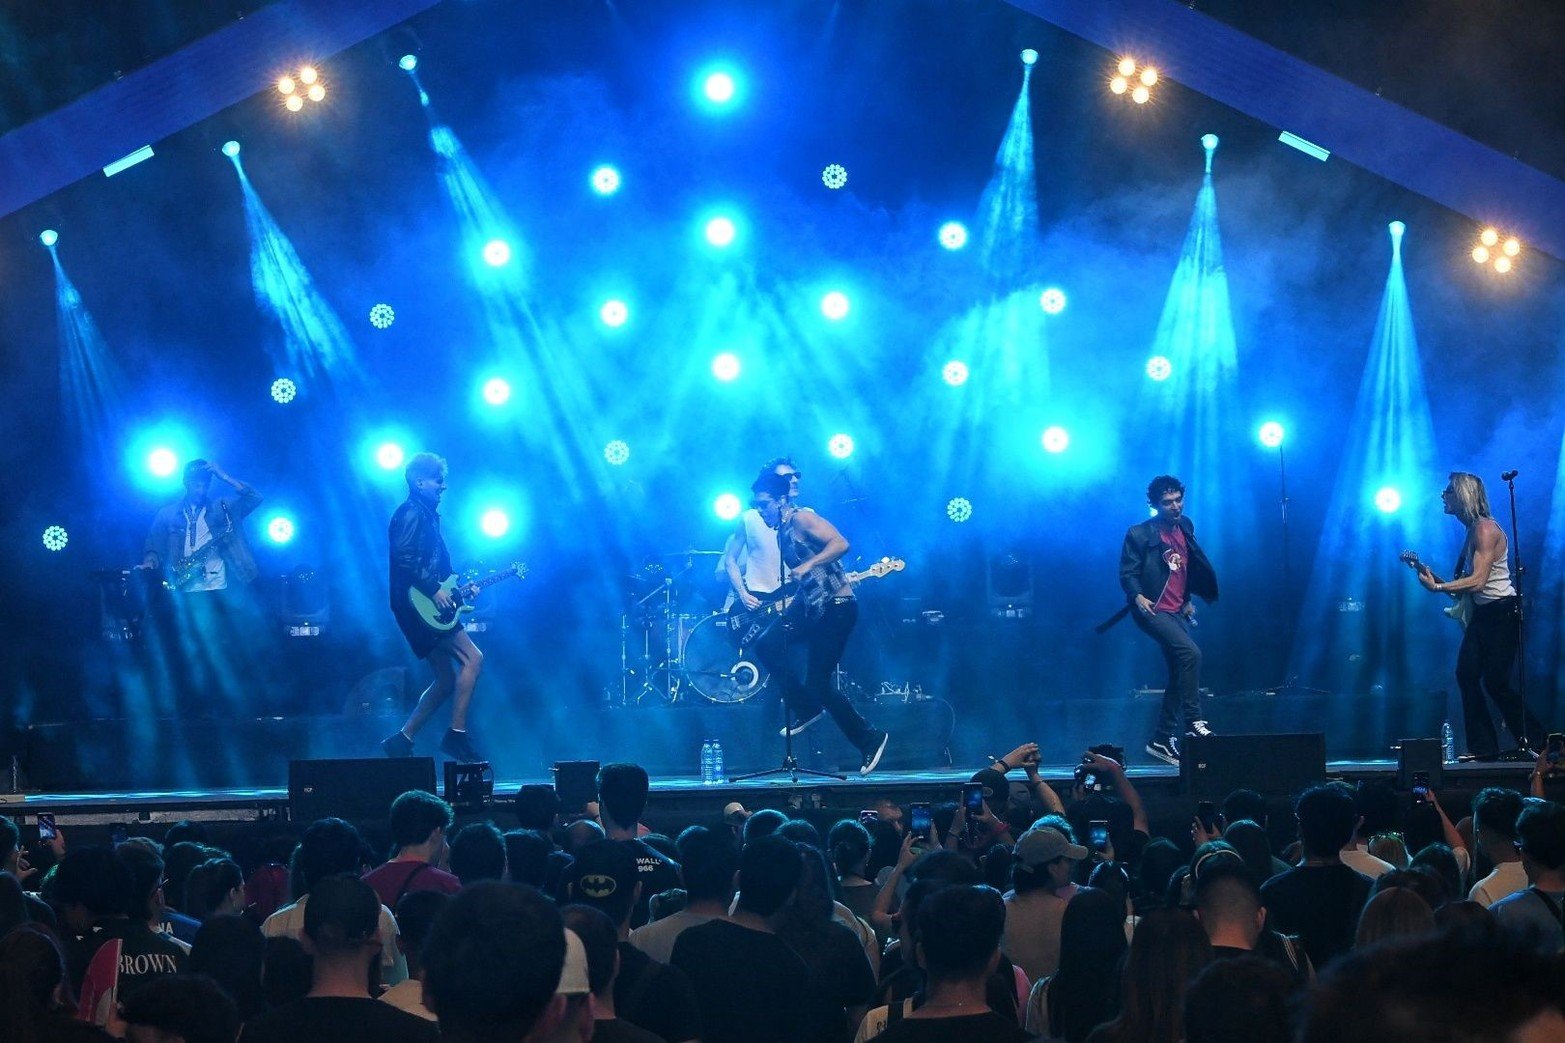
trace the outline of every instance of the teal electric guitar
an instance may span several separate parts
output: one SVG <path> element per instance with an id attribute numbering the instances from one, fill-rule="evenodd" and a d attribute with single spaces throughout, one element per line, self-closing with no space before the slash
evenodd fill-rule
<path id="1" fill-rule="evenodd" d="M 412 587 L 408 589 L 409 602 L 426 625 L 438 631 L 449 632 L 461 626 L 462 616 L 474 611 L 473 599 L 483 590 L 508 578 L 526 578 L 528 566 L 519 562 L 477 581 L 461 583 L 454 572 L 442 582 L 439 589 L 452 598 L 450 607 L 441 609 L 433 598 Z"/>

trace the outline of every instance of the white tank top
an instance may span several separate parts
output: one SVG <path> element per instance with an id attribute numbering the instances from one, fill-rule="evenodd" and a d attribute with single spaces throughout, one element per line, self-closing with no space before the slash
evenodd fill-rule
<path id="1" fill-rule="evenodd" d="M 743 567 L 745 585 L 752 593 L 766 593 L 777 590 L 781 585 L 781 568 L 778 532 L 763 521 L 758 509 L 750 508 L 743 513 L 742 520 L 745 548 Z"/>
<path id="2" fill-rule="evenodd" d="M 1508 541 L 1502 532 L 1502 551 L 1491 565 L 1483 587 L 1474 593 L 1474 601 L 1481 604 L 1512 596 L 1516 593 L 1508 563 Z"/>

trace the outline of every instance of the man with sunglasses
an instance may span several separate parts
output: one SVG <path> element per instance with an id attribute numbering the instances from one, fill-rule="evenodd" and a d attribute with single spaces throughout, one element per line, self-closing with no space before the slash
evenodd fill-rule
<path id="1" fill-rule="evenodd" d="M 1128 600 L 1127 607 L 1111 623 L 1129 613 L 1140 630 L 1157 643 L 1167 663 L 1168 677 L 1156 730 L 1145 746 L 1147 754 L 1178 767 L 1184 735 L 1212 735 L 1199 705 L 1200 650 L 1191 637 L 1194 620 L 1193 595 L 1212 603 L 1218 596 L 1216 573 L 1195 539 L 1193 525 L 1183 513 L 1185 488 L 1177 477 L 1160 474 L 1149 483 L 1147 495 L 1155 516 L 1129 528 L 1123 541 L 1119 572 L 1120 584 Z"/>

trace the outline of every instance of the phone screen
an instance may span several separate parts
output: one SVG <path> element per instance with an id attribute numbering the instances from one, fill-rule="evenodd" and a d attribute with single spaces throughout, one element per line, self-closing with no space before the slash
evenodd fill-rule
<path id="1" fill-rule="evenodd" d="M 1412 778 L 1412 796 L 1415 803 L 1426 803 L 1429 798 L 1429 778 L 1427 772 L 1414 772 Z"/>
<path id="2" fill-rule="evenodd" d="M 1546 758 L 1552 764 L 1557 764 L 1565 753 L 1565 733 L 1549 733 L 1546 743 Z"/>
<path id="3" fill-rule="evenodd" d="M 1215 802 L 1204 800 L 1198 803 L 1197 810 L 1197 816 L 1204 830 L 1209 833 L 1216 831 L 1217 827 L 1217 810 Z"/>
<path id="4" fill-rule="evenodd" d="M 1109 825 L 1106 820 L 1095 820 L 1089 823 L 1089 840 L 1091 848 L 1096 851 L 1103 851 L 1110 845 Z"/>
<path id="5" fill-rule="evenodd" d="M 36 816 L 40 843 L 54 840 L 57 835 L 55 816 L 51 813 L 41 813 Z"/>
<path id="6" fill-rule="evenodd" d="M 968 814 L 971 815 L 979 813 L 983 805 L 983 783 L 968 783 L 963 785 L 962 797 L 964 806 Z"/>
<path id="7" fill-rule="evenodd" d="M 926 803 L 913 803 L 910 809 L 910 832 L 915 836 L 927 838 L 931 834 L 933 823 L 930 805 Z"/>

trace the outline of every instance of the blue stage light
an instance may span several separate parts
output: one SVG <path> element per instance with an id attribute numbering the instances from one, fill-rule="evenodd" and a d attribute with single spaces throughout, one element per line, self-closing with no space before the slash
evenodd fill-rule
<path id="1" fill-rule="evenodd" d="M 1057 315 L 1065 309 L 1067 301 L 1066 295 L 1060 289 L 1051 287 L 1043 291 L 1039 300 L 1041 309 L 1048 315 Z"/>
<path id="2" fill-rule="evenodd" d="M 714 105 L 725 106 L 735 99 L 737 92 L 737 83 L 732 73 L 726 70 L 715 70 L 707 73 L 702 79 L 702 93 L 706 100 Z"/>
<path id="3" fill-rule="evenodd" d="M 961 222 L 949 221 L 940 227 L 938 233 L 938 240 L 945 249 L 953 251 L 962 249 L 968 242 L 968 230 Z"/>
<path id="4" fill-rule="evenodd" d="M 960 360 L 950 360 L 944 366 L 942 372 L 942 378 L 949 385 L 953 387 L 963 385 L 969 378 L 969 368 L 965 362 Z"/>
<path id="5" fill-rule="evenodd" d="M 743 509 L 742 503 L 739 497 L 732 493 L 724 493 L 715 498 L 713 509 L 718 518 L 727 521 L 733 520 L 739 516 Z"/>
<path id="6" fill-rule="evenodd" d="M 58 241 L 58 234 L 56 230 L 52 229 L 45 229 L 40 233 L 39 238 L 42 245 L 50 249 L 54 248 Z"/>
<path id="7" fill-rule="evenodd" d="M 410 53 L 402 56 L 399 60 L 398 65 L 402 70 L 410 73 L 416 71 L 418 64 L 418 59 L 416 55 Z"/>
<path id="8" fill-rule="evenodd" d="M 822 172 L 822 182 L 828 189 L 839 190 L 847 185 L 848 177 L 848 170 L 842 165 L 835 162 L 826 166 Z"/>
<path id="9" fill-rule="evenodd" d="M 963 523 L 971 518 L 973 511 L 973 506 L 970 500 L 964 497 L 954 497 L 947 502 L 946 509 L 947 516 L 952 522 Z"/>
<path id="10" fill-rule="evenodd" d="M 375 461 L 380 468 L 389 471 L 393 471 L 403 466 L 407 456 L 402 446 L 394 442 L 384 442 L 378 446 L 375 452 Z"/>
<path id="11" fill-rule="evenodd" d="M 289 516 L 282 514 L 278 514 L 271 517 L 267 523 L 265 531 L 269 540 L 274 543 L 280 545 L 290 543 L 295 535 L 296 528 L 294 520 Z"/>
<path id="12" fill-rule="evenodd" d="M 1166 381 L 1171 375 L 1172 371 L 1172 363 L 1166 356 L 1158 355 L 1150 358 L 1146 364 L 1145 371 L 1148 378 L 1156 382 Z"/>
<path id="13" fill-rule="evenodd" d="M 630 455 L 630 447 L 625 441 L 618 439 L 613 439 L 605 445 L 603 453 L 606 462 L 614 466 L 622 466 L 627 462 Z"/>
<path id="14" fill-rule="evenodd" d="M 160 478 L 167 478 L 172 476 L 180 466 L 180 459 L 173 449 L 161 446 L 153 449 L 147 454 L 146 463 L 148 471 L 154 476 Z"/>
<path id="15" fill-rule="evenodd" d="M 395 322 L 395 311 L 391 306 L 385 303 L 377 303 L 369 310 L 369 321 L 374 328 L 383 330 L 388 328 Z"/>
<path id="16" fill-rule="evenodd" d="M 1070 439 L 1068 431 L 1063 427 L 1054 424 L 1043 431 L 1041 437 L 1041 443 L 1044 450 L 1052 454 L 1058 454 L 1064 452 L 1068 447 Z"/>
<path id="17" fill-rule="evenodd" d="M 599 316 L 604 325 L 614 328 L 622 327 L 628 321 L 629 315 L 628 305 L 624 301 L 617 299 L 612 299 L 605 302 L 599 310 Z"/>
<path id="18" fill-rule="evenodd" d="M 716 216 L 706 222 L 704 232 L 707 242 L 715 247 L 724 248 L 730 245 L 735 241 L 737 231 L 734 221 L 726 216 Z"/>
<path id="19" fill-rule="evenodd" d="M 610 165 L 602 165 L 593 170 L 590 176 L 590 183 L 593 189 L 597 194 L 605 196 L 611 195 L 617 192 L 621 186 L 621 176 L 618 170 Z"/>
<path id="20" fill-rule="evenodd" d="M 1030 67 L 1036 64 L 1040 55 L 1036 49 L 1028 48 L 1022 51 L 1020 57 L 1024 66 Z"/>
<path id="21" fill-rule="evenodd" d="M 853 439 L 845 433 L 837 433 L 830 438 L 827 445 L 828 451 L 834 458 L 845 459 L 852 455 L 855 447 Z"/>
<path id="22" fill-rule="evenodd" d="M 848 315 L 851 306 L 850 301 L 846 294 L 840 291 L 833 290 L 823 296 L 820 303 L 820 310 L 827 319 L 833 321 L 840 321 Z"/>
<path id="23" fill-rule="evenodd" d="M 507 512 L 499 508 L 491 508 L 484 511 L 480 517 L 480 528 L 485 535 L 493 539 L 497 539 L 504 536 L 510 529 L 511 521 Z"/>
<path id="24" fill-rule="evenodd" d="M 512 252 L 509 243 L 502 239 L 497 238 L 488 241 L 483 247 L 482 254 L 484 261 L 492 267 L 501 267 L 505 265 L 511 260 Z"/>
<path id="25" fill-rule="evenodd" d="M 717 355 L 713 360 L 711 368 L 714 377 L 720 381 L 729 382 L 738 378 L 741 372 L 741 362 L 736 354 L 729 352 L 724 352 Z"/>
<path id="26" fill-rule="evenodd" d="M 271 384 L 270 391 L 272 399 L 279 404 L 289 404 L 297 397 L 298 387 L 292 379 L 285 377 L 276 378 Z"/>
<path id="27" fill-rule="evenodd" d="M 1397 488 L 1390 486 L 1383 486 L 1374 495 L 1374 503 L 1377 509 L 1383 513 L 1388 514 L 1394 513 L 1399 510 L 1402 504 L 1402 496 Z"/>
<path id="28" fill-rule="evenodd" d="M 1282 424 L 1276 421 L 1268 421 L 1261 424 L 1257 433 L 1258 440 L 1264 447 L 1273 448 L 1281 446 L 1285 437 L 1285 430 Z"/>
<path id="29" fill-rule="evenodd" d="M 226 158 L 234 159 L 238 157 L 241 151 L 241 144 L 236 140 L 227 140 L 221 148 L 222 153 Z"/>
<path id="30" fill-rule="evenodd" d="M 504 378 L 496 376 L 490 378 L 483 384 L 481 393 L 484 399 L 489 405 L 498 407 L 509 401 L 512 391 L 510 383 Z"/>
<path id="31" fill-rule="evenodd" d="M 64 550 L 68 543 L 69 538 L 66 529 L 59 525 L 50 525 L 43 530 L 42 539 L 44 547 L 51 552 L 59 552 Z"/>

